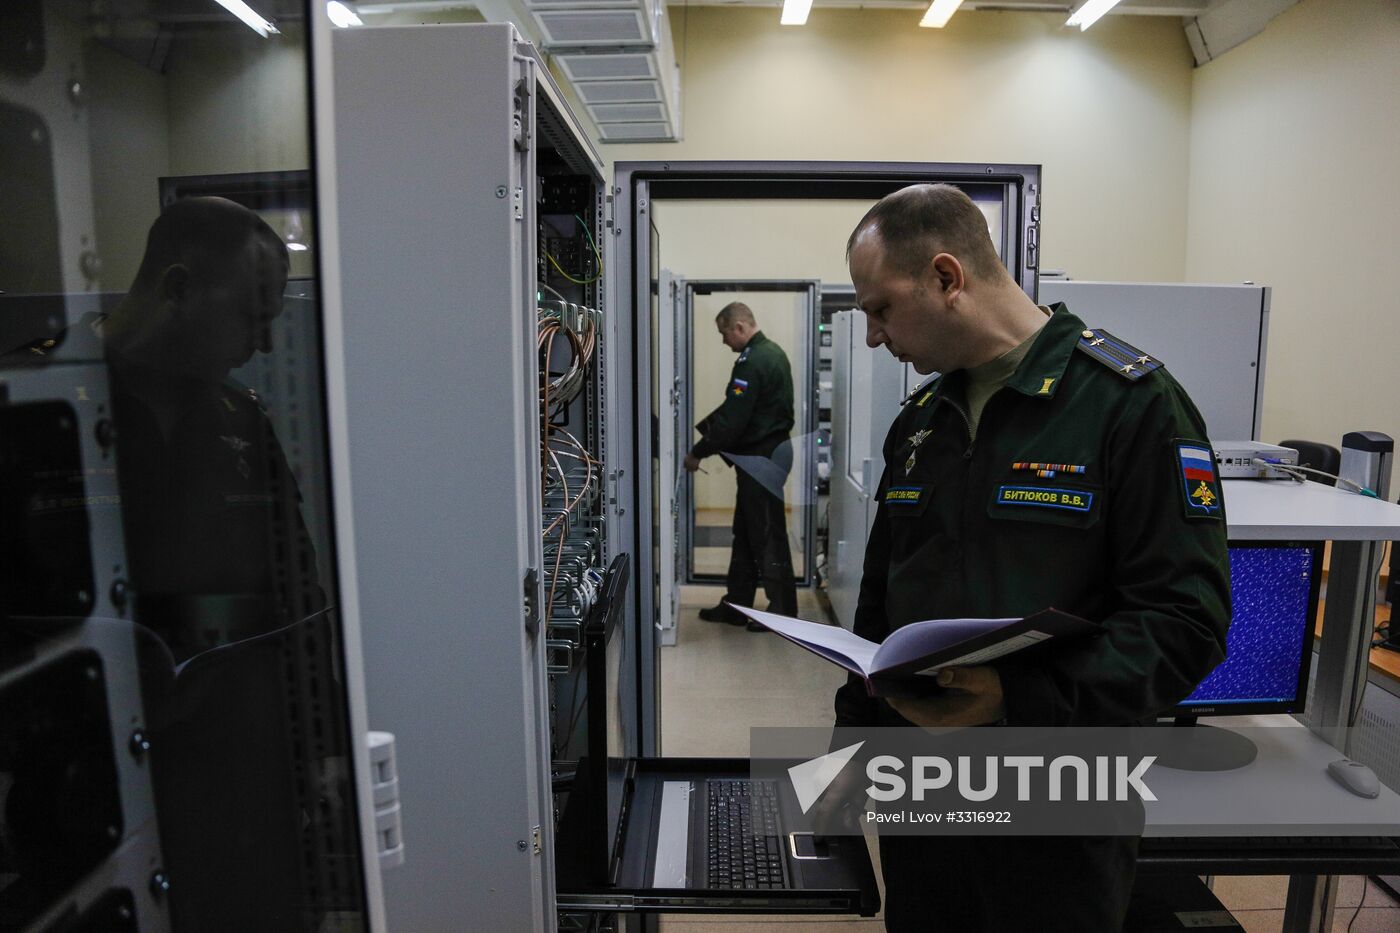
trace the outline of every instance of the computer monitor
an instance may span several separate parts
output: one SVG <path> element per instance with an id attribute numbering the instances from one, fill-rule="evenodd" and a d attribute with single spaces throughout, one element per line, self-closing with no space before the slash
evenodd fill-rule
<path id="1" fill-rule="evenodd" d="M 1174 710 L 1178 716 L 1197 716 L 1303 712 L 1306 700 L 1312 641 L 1318 612 L 1323 546 L 1321 542 L 1264 541 L 1230 543 L 1229 550 L 1232 612 L 1227 638 L 1227 658 Z"/>
<path id="2" fill-rule="evenodd" d="M 1229 729 L 1197 724 L 1197 717 L 1271 713 L 1299 713 L 1305 708 L 1313 633 L 1318 613 L 1323 546 L 1321 542 L 1233 542 L 1229 548 L 1232 612 L 1227 637 L 1227 657 L 1173 711 L 1176 725 L 1197 727 L 1175 730 L 1158 755 L 1158 765 L 1190 771 L 1224 771 L 1243 767 L 1255 759 L 1258 749 L 1248 737 Z"/>

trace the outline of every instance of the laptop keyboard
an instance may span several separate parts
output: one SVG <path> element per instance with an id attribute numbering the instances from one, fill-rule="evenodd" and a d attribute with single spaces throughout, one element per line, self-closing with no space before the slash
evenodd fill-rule
<path id="1" fill-rule="evenodd" d="M 708 882 L 710 887 L 740 889 L 781 889 L 786 887 L 778 808 L 778 790 L 776 782 L 721 779 L 708 779 L 706 783 L 708 806 Z M 761 834 L 754 833 L 761 827 Z"/>

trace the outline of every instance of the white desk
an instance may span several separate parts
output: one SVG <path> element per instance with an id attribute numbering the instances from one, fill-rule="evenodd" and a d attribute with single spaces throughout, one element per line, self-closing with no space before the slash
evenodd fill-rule
<path id="1" fill-rule="evenodd" d="M 1222 772 L 1193 772 L 1153 766 L 1145 779 L 1158 800 L 1146 803 L 1146 836 L 1400 836 L 1400 795 L 1382 785 L 1380 797 L 1371 800 L 1349 793 L 1327 774 L 1327 764 L 1345 756 L 1289 715 L 1211 717 L 1211 725 L 1237 729 L 1258 746 L 1258 758 L 1240 769 Z"/>
<path id="2" fill-rule="evenodd" d="M 1400 506 L 1314 482 L 1297 483 L 1287 480 L 1227 480 L 1222 481 L 1229 537 L 1234 540 L 1400 540 Z"/>

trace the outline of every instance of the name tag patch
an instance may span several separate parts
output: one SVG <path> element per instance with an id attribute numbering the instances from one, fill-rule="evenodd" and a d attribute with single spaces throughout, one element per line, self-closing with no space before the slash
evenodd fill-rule
<path id="1" fill-rule="evenodd" d="M 1058 488 L 1003 485 L 998 488 L 995 500 L 997 505 L 1037 508 L 1049 508 L 1075 512 L 1089 512 L 1092 506 L 1094 493 L 1084 490 Z"/>
<path id="2" fill-rule="evenodd" d="M 923 486 L 891 486 L 886 492 L 884 501 L 888 504 L 909 507 L 918 505 L 922 501 L 925 491 Z"/>

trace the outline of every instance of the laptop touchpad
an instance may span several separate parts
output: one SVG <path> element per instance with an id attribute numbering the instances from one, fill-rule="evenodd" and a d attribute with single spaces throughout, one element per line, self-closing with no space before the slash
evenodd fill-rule
<path id="1" fill-rule="evenodd" d="M 806 860 L 827 859 L 832 857 L 829 843 L 826 837 L 819 836 L 806 832 L 794 832 L 789 834 L 790 845 L 792 854 L 795 859 Z"/>

